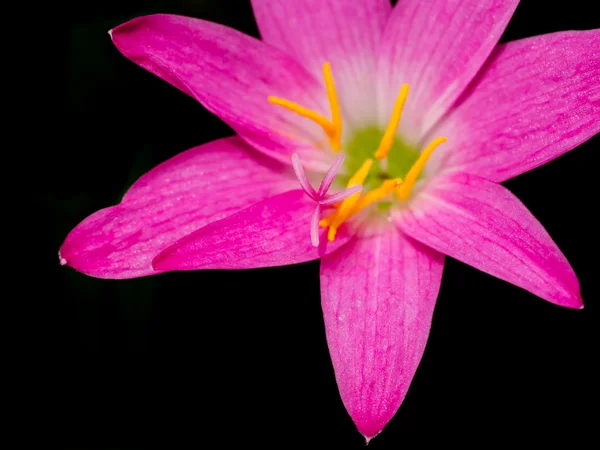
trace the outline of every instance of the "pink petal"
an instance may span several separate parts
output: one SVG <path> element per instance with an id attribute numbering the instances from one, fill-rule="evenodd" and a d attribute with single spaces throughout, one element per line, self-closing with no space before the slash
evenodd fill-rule
<path id="1" fill-rule="evenodd" d="M 588 31 L 574 31 L 550 34 L 508 43 L 497 48 L 483 72 L 477 78 L 455 110 L 434 133 L 448 137 L 446 166 L 476 174 L 494 181 L 501 182 L 546 163 L 582 143 L 600 131 L 600 29 Z"/>
<path id="2" fill-rule="evenodd" d="M 403 235 L 391 223 L 384 223 L 370 234 L 358 236 L 339 251 L 323 258 L 321 265 L 321 296 L 328 344 L 342 400 L 358 429 L 368 440 L 380 432 L 396 412 L 405 397 L 426 345 L 435 303 L 440 286 L 444 256 Z"/>
<path id="3" fill-rule="evenodd" d="M 326 241 L 326 230 L 321 231 L 320 245 L 317 249 L 312 245 L 310 233 L 311 221 L 315 207 L 314 201 L 308 198 L 302 190 L 293 190 L 269 198 L 220 221 L 214 222 L 181 239 L 162 252 L 154 259 L 153 264 L 157 270 L 237 269 L 289 265 L 317 259 L 337 249 L 349 239 L 348 227 L 343 227 L 333 243 Z"/>
<path id="4" fill-rule="evenodd" d="M 60 257 L 70 266 L 88 275 L 103 278 L 132 278 L 156 273 L 151 265 L 152 258 L 175 241 L 189 233 L 211 222 L 232 214 L 243 208 L 297 184 L 293 177 L 281 164 L 253 150 L 239 138 L 233 137 L 215 141 L 186 151 L 161 164 L 140 178 L 128 191 L 121 204 L 98 211 L 87 218 L 70 232 L 60 250 Z"/>
<path id="5" fill-rule="evenodd" d="M 322 80 L 322 67 L 325 62 L 331 62 L 332 72 L 336 85 L 344 119 L 356 125 L 375 119 L 375 84 L 372 79 L 375 71 L 380 40 L 386 22 L 391 12 L 390 0 L 363 0 L 359 1 L 337 0 L 251 0 L 257 23 L 263 40 L 295 56 L 316 77 Z"/>
<path id="6" fill-rule="evenodd" d="M 518 4 L 518 0 L 400 0 L 395 8 L 385 30 L 378 70 L 379 87 L 378 92 L 380 123 L 384 128 L 389 120 L 395 99 L 403 83 L 408 83 L 411 87 L 400 126 L 400 131 L 404 138 L 417 143 L 458 97 L 478 71 L 496 44 Z"/>
<path id="7" fill-rule="evenodd" d="M 283 97 L 324 114 L 329 111 L 326 94 L 318 82 L 292 57 L 251 37 L 224 26 L 198 19 L 172 15 L 154 15 L 136 18 L 111 30 L 112 41 L 126 57 L 180 89 L 200 102 L 209 110 L 223 119 L 243 138 L 256 148 L 288 164 L 292 152 L 299 153 L 306 167 L 327 170 L 333 157 L 314 147 L 320 141 L 327 141 L 322 130 L 310 121 L 268 102 L 268 96 Z"/>
<path id="8" fill-rule="evenodd" d="M 568 261 L 539 222 L 516 197 L 503 187 L 493 182 L 469 174 L 453 174 L 432 181 L 430 185 L 414 199 L 409 208 L 395 213 L 394 219 L 399 228 L 407 234 L 438 251 L 531 292 L 540 297 L 558 305 L 575 308 L 582 308 L 578 279 Z"/>

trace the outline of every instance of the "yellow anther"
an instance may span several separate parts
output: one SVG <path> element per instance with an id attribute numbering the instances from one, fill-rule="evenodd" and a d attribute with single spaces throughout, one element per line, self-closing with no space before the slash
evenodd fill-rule
<path id="1" fill-rule="evenodd" d="M 332 140 L 332 147 L 336 152 L 341 148 L 341 144 L 342 122 L 341 111 L 337 94 L 331 70 L 331 66 L 329 62 L 326 62 L 323 67 L 323 71 L 326 88 L 332 116 L 331 122 L 336 134 Z"/>
<path id="2" fill-rule="evenodd" d="M 335 238 L 337 230 L 342 223 L 366 208 L 372 204 L 382 200 L 394 191 L 402 182 L 402 178 L 394 178 L 396 179 L 385 180 L 382 185 L 375 189 L 366 193 L 351 205 L 349 211 L 343 212 L 339 210 L 322 219 L 319 223 L 320 226 L 325 228 L 330 227 L 328 234 L 328 239 L 332 242 Z"/>
<path id="3" fill-rule="evenodd" d="M 409 88 L 409 84 L 403 84 L 394 106 L 391 118 L 389 122 L 383 137 L 377 150 L 374 156 L 378 159 L 382 159 L 387 156 L 393 144 L 403 110 L 408 94 Z"/>
<path id="4" fill-rule="evenodd" d="M 360 184 L 363 184 L 373 164 L 373 160 L 369 158 L 364 162 L 358 170 L 349 180 L 347 184 L 347 188 L 351 188 Z"/>
<path id="5" fill-rule="evenodd" d="M 350 215 L 351 217 L 364 209 L 374 203 L 382 200 L 394 191 L 403 182 L 401 178 L 396 178 L 383 181 L 381 186 L 368 192 L 363 196 L 359 200 L 356 204 Z"/>
<path id="6" fill-rule="evenodd" d="M 337 210 L 332 213 L 319 221 L 319 226 L 325 228 L 329 227 L 337 214 Z"/>
<path id="7" fill-rule="evenodd" d="M 329 241 L 334 242 L 336 234 L 339 227 L 350 215 L 358 201 L 360 196 L 360 191 L 343 200 L 337 211 L 331 218 L 331 222 L 329 223 L 328 238 Z M 373 164 L 373 159 L 367 159 L 358 170 L 350 179 L 347 184 L 347 189 L 364 183 Z M 320 222 L 320 223 L 330 218 L 329 216 Z"/>
<path id="8" fill-rule="evenodd" d="M 291 111 L 320 125 L 331 140 L 336 134 L 334 127 L 327 118 L 315 112 L 290 101 L 269 95 L 268 101 L 273 104 L 283 107 Z"/>
<path id="9" fill-rule="evenodd" d="M 337 230 L 339 226 L 344 221 L 341 221 L 338 225 L 332 224 L 329 228 L 327 235 L 328 240 L 332 243 L 335 239 L 337 232 Z"/>
<path id="10" fill-rule="evenodd" d="M 342 122 L 341 111 L 331 70 L 330 62 L 326 62 L 323 67 L 323 71 L 326 88 L 332 116 L 331 121 L 322 115 L 314 111 L 301 106 L 293 102 L 277 97 L 271 96 L 267 97 L 269 102 L 285 108 L 318 124 L 328 136 L 331 147 L 334 151 L 339 151 L 341 148 Z"/>
<path id="11" fill-rule="evenodd" d="M 404 183 L 396 189 L 396 196 L 402 200 L 407 200 L 414 185 L 418 177 L 422 171 L 433 152 L 438 146 L 447 141 L 446 137 L 438 137 L 431 142 L 422 152 L 417 160 L 406 175 Z"/>

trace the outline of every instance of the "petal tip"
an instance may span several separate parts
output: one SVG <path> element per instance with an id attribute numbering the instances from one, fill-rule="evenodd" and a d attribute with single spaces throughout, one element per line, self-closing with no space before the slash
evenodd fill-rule
<path id="1" fill-rule="evenodd" d="M 368 446 L 372 439 L 376 437 L 380 434 L 382 430 L 380 430 L 376 432 L 371 431 L 367 432 L 364 432 L 359 429 L 359 431 L 365 440 L 365 445 L 367 445 Z"/>
<path id="2" fill-rule="evenodd" d="M 568 300 L 561 304 L 561 306 L 562 306 L 573 309 L 580 310 L 584 309 L 584 305 L 583 300 L 580 294 L 578 293 L 574 293 L 567 299 Z"/>
<path id="3" fill-rule="evenodd" d="M 379 435 L 387 424 L 389 420 L 386 420 L 383 424 L 381 421 L 375 420 L 372 418 L 360 420 L 361 419 L 355 420 L 353 419 L 355 425 L 360 433 L 364 438 L 366 442 L 366 445 L 368 445 L 372 439 Z"/>
<path id="4" fill-rule="evenodd" d="M 370 436 L 365 434 L 362 434 L 365 440 L 365 445 L 368 446 L 371 440 L 377 436 L 380 432 L 379 432 L 375 434 Z"/>
<path id="5" fill-rule="evenodd" d="M 584 305 L 582 300 L 580 297 L 576 297 L 576 298 L 571 300 L 571 299 L 567 302 L 558 305 L 564 307 L 571 309 L 580 310 L 584 309 Z"/>
<path id="6" fill-rule="evenodd" d="M 59 262 L 61 266 L 67 265 L 67 261 L 63 256 L 62 258 L 61 253 L 59 249 L 58 254 Z"/>

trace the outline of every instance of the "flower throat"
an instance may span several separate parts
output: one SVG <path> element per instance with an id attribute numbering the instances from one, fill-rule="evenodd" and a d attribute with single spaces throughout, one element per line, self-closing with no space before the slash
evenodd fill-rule
<path id="1" fill-rule="evenodd" d="M 331 120 L 314 111 L 310 110 L 290 101 L 277 97 L 267 97 L 269 102 L 287 109 L 318 124 L 327 136 L 332 150 L 336 153 L 343 148 L 348 156 L 347 169 L 354 174 L 345 180 L 347 188 L 363 185 L 372 189 L 364 193 L 358 192 L 343 200 L 330 215 L 320 220 L 319 225 L 328 229 L 328 240 L 333 241 L 341 224 L 370 205 L 382 201 L 393 192 L 398 199 L 406 201 L 432 153 L 438 146 L 446 141 L 445 137 L 437 137 L 421 152 L 405 145 L 396 135 L 409 90 L 409 84 L 403 84 L 394 105 L 390 120 L 380 140 L 376 151 L 370 156 L 375 143 L 381 134 L 376 127 L 366 128 L 356 133 L 353 138 L 343 146 L 341 141 L 343 121 L 330 63 L 326 62 L 322 68 L 331 112 Z M 375 159 L 378 163 L 374 168 Z"/>

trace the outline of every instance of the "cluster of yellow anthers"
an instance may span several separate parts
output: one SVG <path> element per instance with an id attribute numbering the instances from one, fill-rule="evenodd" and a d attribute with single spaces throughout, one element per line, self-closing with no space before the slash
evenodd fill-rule
<path id="1" fill-rule="evenodd" d="M 383 199 L 393 192 L 401 200 L 407 200 L 413 187 L 430 156 L 438 146 L 447 140 L 443 137 L 437 137 L 422 152 L 403 180 L 399 178 L 387 179 L 378 187 L 363 194 L 357 193 L 343 200 L 332 214 L 322 219 L 319 223 L 321 227 L 328 228 L 328 241 L 334 241 L 339 227 L 347 220 L 370 205 Z M 332 150 L 339 151 L 342 147 L 341 143 L 342 123 L 341 111 L 332 75 L 330 62 L 326 62 L 323 68 L 325 83 L 332 116 L 331 121 L 316 112 L 284 99 L 272 96 L 268 97 L 269 102 L 283 107 L 308 119 L 320 125 L 328 137 Z M 403 84 L 396 100 L 391 117 L 374 157 L 380 160 L 386 158 L 393 144 L 404 106 L 408 95 L 409 85 Z M 373 159 L 369 158 L 365 161 L 354 175 L 348 180 L 347 189 L 364 183 L 373 164 Z"/>

